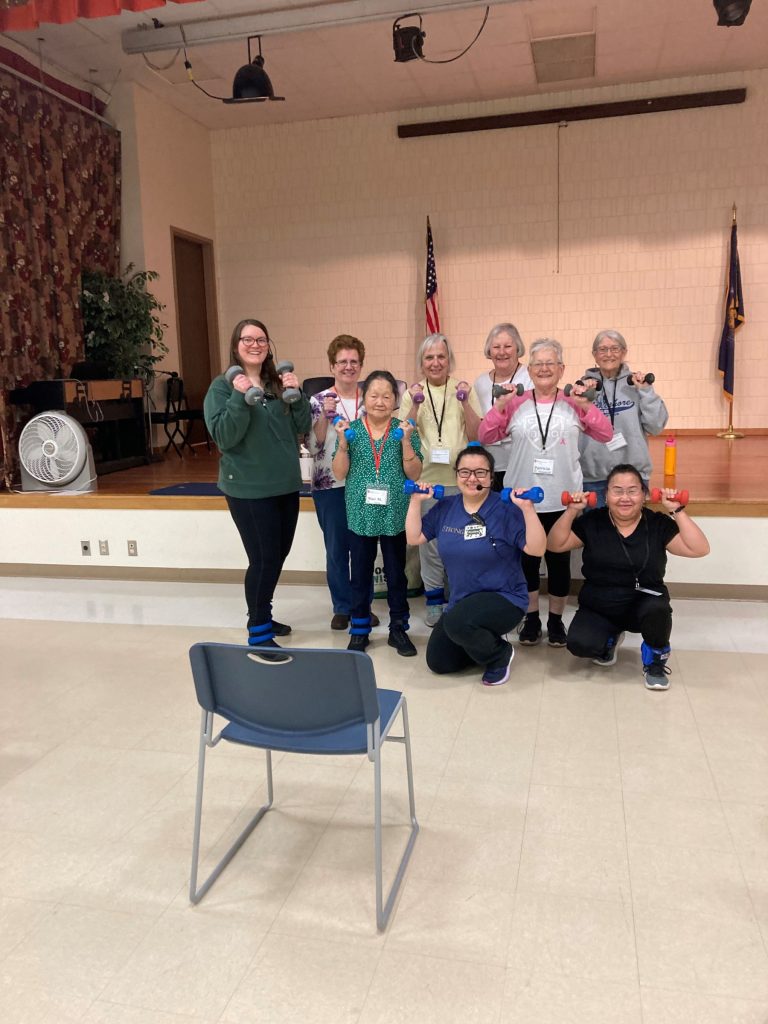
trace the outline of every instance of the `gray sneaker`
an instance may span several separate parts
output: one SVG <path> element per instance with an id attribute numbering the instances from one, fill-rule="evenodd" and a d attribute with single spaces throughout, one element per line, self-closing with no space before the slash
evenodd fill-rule
<path id="1" fill-rule="evenodd" d="M 644 667 L 645 687 L 650 690 L 668 690 L 670 683 L 668 677 L 671 671 L 662 660 L 655 659 L 652 663 Z"/>
<path id="2" fill-rule="evenodd" d="M 604 654 L 593 659 L 593 663 L 602 667 L 609 667 L 615 664 L 617 660 L 618 651 L 625 638 L 625 633 L 623 632 L 615 636 L 609 637 Z"/>
<path id="3" fill-rule="evenodd" d="M 425 620 L 427 626 L 433 628 L 440 619 L 443 613 L 443 604 L 427 605 Z"/>

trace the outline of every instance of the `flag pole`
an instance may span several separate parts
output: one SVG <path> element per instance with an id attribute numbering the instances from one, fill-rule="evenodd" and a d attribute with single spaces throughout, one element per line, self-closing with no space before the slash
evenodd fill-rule
<path id="1" fill-rule="evenodd" d="M 733 421 L 733 397 L 731 396 L 728 401 L 728 423 L 726 431 L 718 432 L 716 436 L 721 439 L 732 440 L 744 438 L 744 434 L 734 430 Z M 736 225 L 737 221 L 737 209 L 735 201 L 732 208 L 732 227 Z"/>

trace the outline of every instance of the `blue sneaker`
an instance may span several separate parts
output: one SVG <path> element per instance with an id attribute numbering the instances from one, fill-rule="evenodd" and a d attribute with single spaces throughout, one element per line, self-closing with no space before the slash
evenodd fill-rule
<path id="1" fill-rule="evenodd" d="M 510 652 L 508 662 L 502 667 L 493 669 L 487 668 L 482 678 L 483 685 L 488 686 L 496 686 L 504 684 L 508 679 L 510 674 L 511 664 L 514 658 L 515 650 L 510 644 Z"/>

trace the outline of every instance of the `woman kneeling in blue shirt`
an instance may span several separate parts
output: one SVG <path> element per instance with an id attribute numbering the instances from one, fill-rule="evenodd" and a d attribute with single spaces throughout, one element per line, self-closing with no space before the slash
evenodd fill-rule
<path id="1" fill-rule="evenodd" d="M 484 666 L 483 685 L 494 686 L 507 682 L 515 649 L 503 637 L 517 626 L 529 607 L 527 585 L 521 566 L 521 552 L 540 558 L 546 547 L 546 535 L 531 501 L 516 497 L 514 491 L 508 503 L 491 490 L 494 467 L 493 455 L 475 443 L 461 450 L 456 461 L 456 482 L 460 493 L 441 500 L 421 519 L 421 502 L 432 496 L 432 488 L 412 495 L 406 519 L 406 534 L 409 544 L 423 544 L 437 538 L 438 550 L 450 581 L 450 598 L 447 608 L 430 636 L 426 655 L 428 667 L 437 674 L 454 672 L 473 664 Z"/>

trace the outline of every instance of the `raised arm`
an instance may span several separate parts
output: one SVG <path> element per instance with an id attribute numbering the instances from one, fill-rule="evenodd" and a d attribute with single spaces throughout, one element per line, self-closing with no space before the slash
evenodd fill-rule
<path id="1" fill-rule="evenodd" d="M 682 557 L 697 558 L 707 556 L 710 551 L 710 545 L 704 533 L 692 519 L 674 496 L 676 492 L 672 489 L 665 489 L 662 495 L 661 502 L 667 511 L 672 515 L 680 532 L 665 546 L 670 553 Z"/>
<path id="2" fill-rule="evenodd" d="M 573 500 L 553 525 L 547 537 L 546 549 L 555 552 L 566 552 L 583 546 L 583 542 L 572 532 L 572 524 L 580 513 L 587 508 L 585 492 L 577 492 L 572 495 Z"/>

